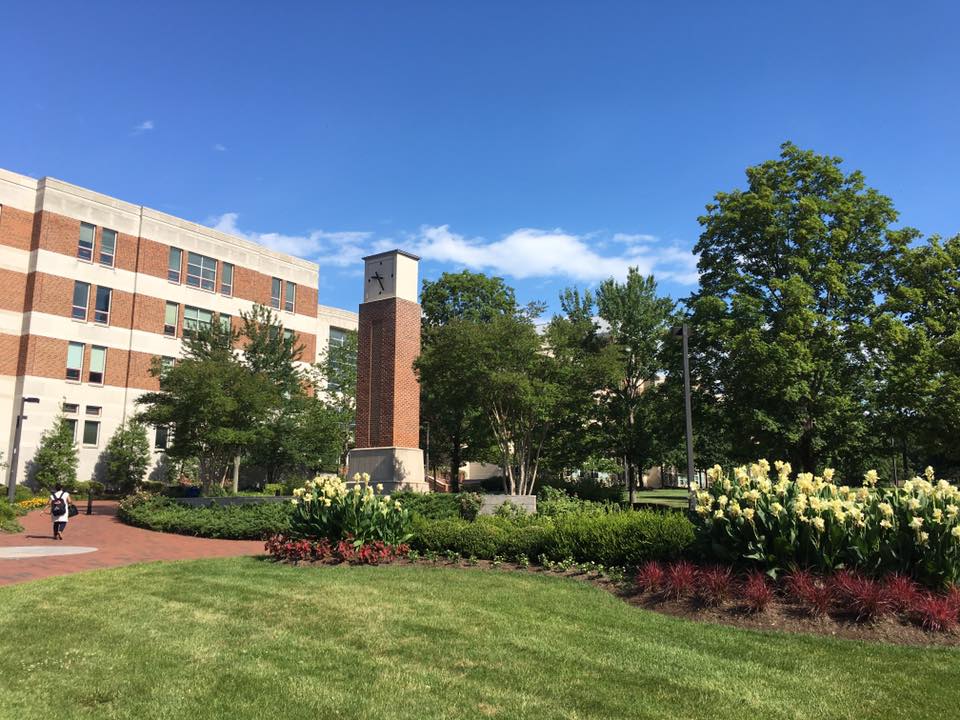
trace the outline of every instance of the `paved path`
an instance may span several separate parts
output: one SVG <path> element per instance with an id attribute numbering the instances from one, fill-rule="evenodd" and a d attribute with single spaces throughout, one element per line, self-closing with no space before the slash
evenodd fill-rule
<path id="1" fill-rule="evenodd" d="M 19 519 L 24 528 L 23 532 L 15 534 L 0 533 L 0 547 L 26 547 L 85 546 L 97 548 L 95 552 L 76 555 L 10 559 L 0 558 L 0 585 L 4 585 L 92 569 L 113 567 L 148 561 L 171 560 L 263 554 L 264 549 L 261 541 L 217 540 L 154 532 L 125 525 L 116 519 L 116 502 L 99 501 L 94 503 L 94 515 L 85 516 L 86 502 L 80 504 L 81 514 L 69 520 L 62 542 L 53 540 L 50 516 L 39 511 L 33 511 Z"/>

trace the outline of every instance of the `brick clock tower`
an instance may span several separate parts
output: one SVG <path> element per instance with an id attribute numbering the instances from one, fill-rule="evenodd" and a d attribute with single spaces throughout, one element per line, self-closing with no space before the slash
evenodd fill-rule
<path id="1" fill-rule="evenodd" d="M 419 258 L 401 250 L 394 250 L 365 257 L 364 302 L 359 306 L 357 402 L 355 439 L 357 446 L 348 455 L 348 480 L 356 473 L 369 473 L 372 483 L 383 483 L 385 491 L 391 492 L 402 489 L 429 491 L 425 481 L 423 452 L 419 447 L 419 385 L 412 366 L 420 351 L 421 308 L 417 301 Z"/>

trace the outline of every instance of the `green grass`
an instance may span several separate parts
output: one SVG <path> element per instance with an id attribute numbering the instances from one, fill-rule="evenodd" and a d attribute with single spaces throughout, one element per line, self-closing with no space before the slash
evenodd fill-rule
<path id="1" fill-rule="evenodd" d="M 687 622 L 639 610 L 585 583 L 532 574 L 412 566 L 297 568 L 245 558 L 133 566 L 0 588 L 0 718 L 39 718 L 304 718 L 616 718 L 956 718 L 955 689 L 960 681 L 960 651 L 872 645 L 823 638 L 756 633 Z"/>
<path id="2" fill-rule="evenodd" d="M 664 489 L 648 490 L 641 490 L 637 492 L 636 497 L 638 503 L 652 505 L 665 506 L 673 508 L 684 509 L 688 507 L 688 493 L 687 489 L 669 488 Z"/>

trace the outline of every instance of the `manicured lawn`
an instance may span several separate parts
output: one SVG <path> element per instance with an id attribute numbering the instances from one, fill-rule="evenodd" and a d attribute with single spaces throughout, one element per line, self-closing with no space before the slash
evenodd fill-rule
<path id="1" fill-rule="evenodd" d="M 674 508 L 685 509 L 688 505 L 688 491 L 684 488 L 680 489 L 676 488 L 665 488 L 667 489 L 646 490 L 638 491 L 636 497 L 638 503 L 653 505 L 660 505 Z"/>
<path id="2" fill-rule="evenodd" d="M 960 662 L 959 651 L 870 645 L 812 637 L 761 634 L 692 623 L 638 610 L 582 582 L 530 574 L 419 566 L 294 568 L 250 558 L 133 566 L 0 588 L 0 718 L 238 718 L 592 718 L 956 718 Z"/>

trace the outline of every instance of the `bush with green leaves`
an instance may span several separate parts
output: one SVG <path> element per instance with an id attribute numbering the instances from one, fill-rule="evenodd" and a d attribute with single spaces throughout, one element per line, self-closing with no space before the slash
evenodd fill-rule
<path id="1" fill-rule="evenodd" d="M 142 493 L 130 496 L 119 503 L 118 518 L 128 524 L 156 531 L 211 538 L 255 540 L 262 539 L 278 533 L 288 533 L 293 509 L 288 502 L 277 502 L 224 506 L 213 503 L 207 506 L 189 506 L 178 503 L 175 499 Z"/>
<path id="2" fill-rule="evenodd" d="M 320 477 L 295 490 L 291 502 L 294 508 L 290 533 L 293 537 L 317 540 L 326 539 L 332 542 L 351 540 L 358 545 L 378 541 L 391 545 L 400 545 L 409 539 L 410 513 L 401 502 L 383 493 L 380 485 L 370 486 L 368 474 L 355 475 L 353 487 L 348 487 L 345 481 L 338 477 Z"/>
<path id="3" fill-rule="evenodd" d="M 151 450 L 145 426 L 135 419 L 129 419 L 119 426 L 107 444 L 104 455 L 106 484 L 114 491 L 129 492 L 137 488 L 143 480 L 151 461 Z"/>
<path id="4" fill-rule="evenodd" d="M 43 490 L 49 492 L 59 483 L 70 492 L 75 489 L 78 460 L 77 448 L 73 436 L 73 431 L 66 418 L 61 415 L 55 419 L 53 426 L 43 433 L 37 450 L 29 465 L 29 469 L 33 482 Z"/>
<path id="5" fill-rule="evenodd" d="M 633 566 L 652 559 L 671 559 L 681 556 L 692 546 L 694 540 L 693 525 L 684 514 L 677 512 L 658 512 L 642 510 L 598 514 L 572 513 L 550 517 L 531 515 L 519 518 L 481 517 L 473 523 L 457 519 L 430 521 L 421 518 L 415 523 L 411 543 L 417 550 L 424 552 L 455 552 L 461 555 L 489 559 L 499 555 L 514 560 L 544 555 L 554 561 L 572 558 L 579 562 L 595 562 L 608 566 Z"/>
<path id="6" fill-rule="evenodd" d="M 550 486 L 544 486 L 539 490 L 537 502 L 537 514 L 552 516 L 573 512 L 599 514 L 619 511 L 619 506 L 611 502 L 600 502 L 580 499 L 559 488 Z"/>
<path id="7" fill-rule="evenodd" d="M 22 527 L 16 518 L 26 512 L 22 509 L 8 503 L 5 498 L 0 501 L 0 532 L 13 533 L 22 531 Z"/>

